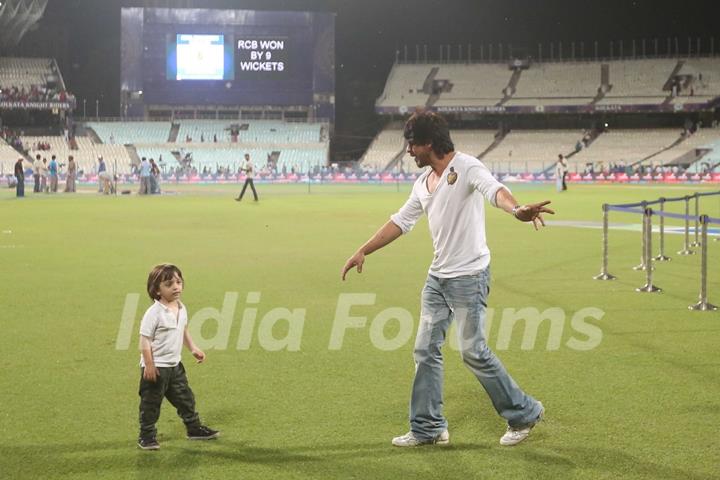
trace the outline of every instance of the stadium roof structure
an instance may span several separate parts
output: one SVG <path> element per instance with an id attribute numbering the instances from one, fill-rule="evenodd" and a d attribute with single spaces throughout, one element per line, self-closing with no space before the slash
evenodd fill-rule
<path id="1" fill-rule="evenodd" d="M 17 46 L 20 41 L 30 28 L 42 18 L 49 0 L 0 0 L 0 50 L 4 50 Z"/>

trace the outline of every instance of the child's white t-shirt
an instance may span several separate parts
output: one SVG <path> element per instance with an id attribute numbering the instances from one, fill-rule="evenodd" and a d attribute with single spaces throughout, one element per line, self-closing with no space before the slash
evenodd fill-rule
<path id="1" fill-rule="evenodd" d="M 181 353 L 183 345 L 184 331 L 188 322 L 187 310 L 183 304 L 178 301 L 180 309 L 177 315 L 169 308 L 156 300 L 144 314 L 140 327 L 140 334 L 151 339 L 153 361 L 156 367 L 174 367 L 181 361 Z M 144 361 L 141 353 L 140 364 L 144 368 Z"/>

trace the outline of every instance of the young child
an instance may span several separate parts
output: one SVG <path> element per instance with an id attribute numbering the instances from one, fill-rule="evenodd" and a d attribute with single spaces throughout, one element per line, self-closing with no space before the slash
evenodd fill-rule
<path id="1" fill-rule="evenodd" d="M 160 407 L 164 396 L 173 405 L 186 426 L 188 440 L 207 440 L 217 438 L 220 433 L 201 424 L 198 414 L 195 409 L 195 398 L 189 386 L 184 367 L 181 361 L 181 352 L 183 344 L 188 348 L 199 364 L 205 360 L 205 353 L 195 345 L 187 329 L 188 317 L 186 308 L 179 300 L 184 283 L 181 271 L 176 266 L 169 264 L 159 264 L 148 274 L 147 291 L 154 303 L 145 313 L 140 326 L 140 338 L 142 377 L 140 381 L 139 394 L 141 399 L 139 410 L 140 432 L 138 446 L 145 450 L 154 450 L 160 447 L 156 439 L 156 423 L 160 414 Z"/>

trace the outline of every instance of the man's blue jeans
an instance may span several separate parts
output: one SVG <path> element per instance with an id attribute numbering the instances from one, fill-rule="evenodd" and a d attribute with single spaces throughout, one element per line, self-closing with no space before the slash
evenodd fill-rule
<path id="1" fill-rule="evenodd" d="M 24 178 L 20 177 L 20 178 L 15 177 L 17 178 L 16 192 L 16 196 L 19 197 L 24 197 Z"/>
<path id="2" fill-rule="evenodd" d="M 411 431 L 420 439 L 436 438 L 447 426 L 447 421 L 443 415 L 443 359 L 441 350 L 450 324 L 456 320 L 462 358 L 465 364 L 481 383 L 489 396 L 498 414 L 505 418 L 511 427 L 522 427 L 535 421 L 540 413 L 540 403 L 523 392 L 509 375 L 500 361 L 487 345 L 484 331 L 490 275 L 489 267 L 478 274 L 451 278 L 439 278 L 429 274 L 422 295 L 422 308 L 414 352 L 416 368 L 410 407 L 410 417 Z"/>

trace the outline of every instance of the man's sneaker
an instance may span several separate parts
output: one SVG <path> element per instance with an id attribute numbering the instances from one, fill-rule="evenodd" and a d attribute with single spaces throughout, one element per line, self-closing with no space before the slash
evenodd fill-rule
<path id="1" fill-rule="evenodd" d="M 190 440 L 208 440 L 217 438 L 220 434 L 220 432 L 209 428 L 205 426 L 201 425 L 200 426 L 191 428 L 187 430 L 187 438 Z"/>
<path id="2" fill-rule="evenodd" d="M 435 444 L 440 445 L 445 445 L 449 444 L 449 431 L 445 430 L 433 439 L 420 439 L 416 437 L 412 431 L 409 432 L 405 435 L 393 438 L 392 443 L 393 446 L 402 447 L 413 447 L 425 445 L 431 445 Z"/>
<path id="3" fill-rule="evenodd" d="M 156 450 L 160 448 L 160 446 L 155 437 L 150 438 L 139 438 L 137 443 L 139 448 L 145 450 Z"/>
<path id="4" fill-rule="evenodd" d="M 541 402 L 540 404 L 541 410 L 536 420 L 530 424 L 519 428 L 515 428 L 508 426 L 506 432 L 500 440 L 500 444 L 504 446 L 513 446 L 518 444 L 527 438 L 531 430 L 543 419 L 545 410 Z"/>

